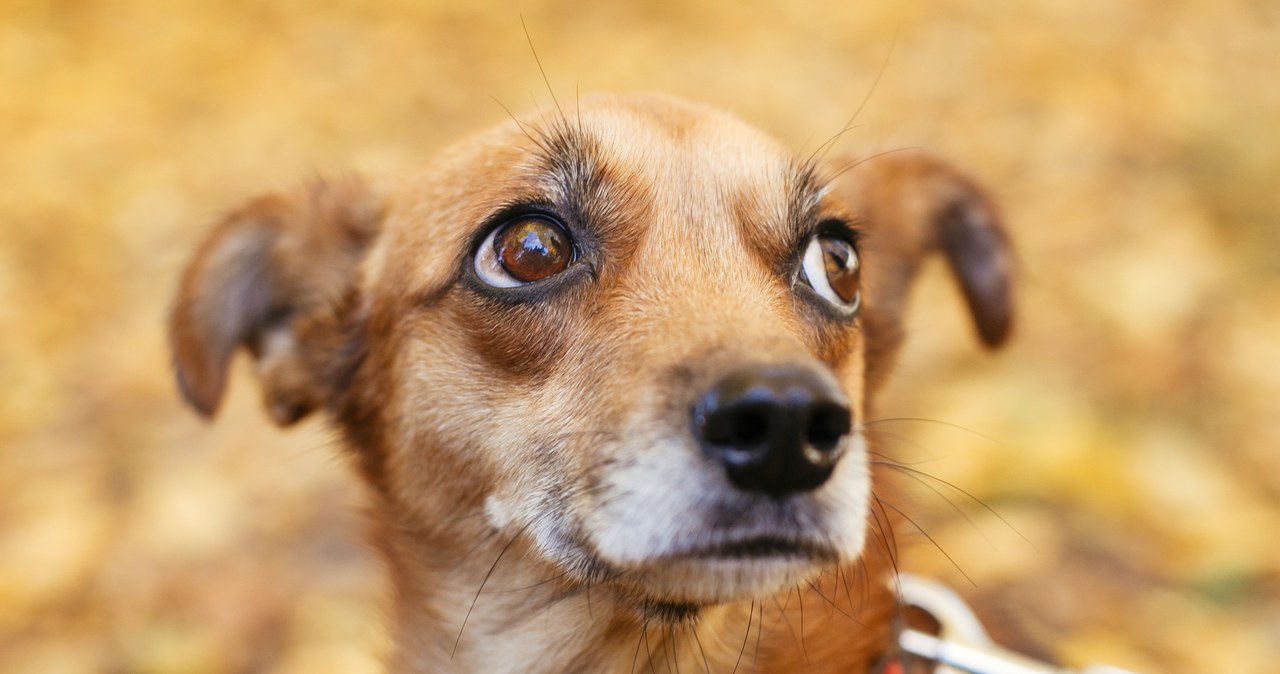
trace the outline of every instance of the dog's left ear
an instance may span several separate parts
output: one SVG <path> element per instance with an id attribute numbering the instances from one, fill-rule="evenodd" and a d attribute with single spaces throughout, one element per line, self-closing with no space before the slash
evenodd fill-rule
<path id="1" fill-rule="evenodd" d="M 170 318 L 170 337 L 178 385 L 186 400 L 206 418 L 214 415 L 223 396 L 231 357 L 242 346 L 255 358 L 265 406 L 276 424 L 290 425 L 329 400 L 342 377 L 343 359 L 352 359 L 360 261 L 381 227 L 382 203 L 365 183 L 355 178 L 338 181 L 315 181 L 292 191 L 259 196 L 228 215 L 209 233 L 184 272 Z"/>
<path id="2" fill-rule="evenodd" d="M 847 201 L 862 220 L 865 303 L 862 321 L 867 338 L 867 385 L 872 392 L 883 384 L 902 341 L 902 320 L 910 288 L 922 263 L 932 252 L 942 253 L 962 291 L 981 342 L 992 349 L 1004 343 L 1012 330 L 1014 311 L 1014 254 L 997 208 L 981 188 L 953 167 L 924 152 L 903 150 L 857 161 L 835 179 L 832 191 Z"/>

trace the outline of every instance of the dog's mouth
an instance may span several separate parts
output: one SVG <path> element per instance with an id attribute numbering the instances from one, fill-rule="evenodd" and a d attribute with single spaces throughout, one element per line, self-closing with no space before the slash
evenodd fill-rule
<path id="1" fill-rule="evenodd" d="M 726 541 L 698 547 L 667 556 L 671 560 L 743 561 L 776 559 L 781 560 L 809 561 L 813 563 L 835 562 L 839 556 L 837 551 L 828 546 L 809 541 L 799 540 L 776 536 L 760 536 L 745 539 Z"/>

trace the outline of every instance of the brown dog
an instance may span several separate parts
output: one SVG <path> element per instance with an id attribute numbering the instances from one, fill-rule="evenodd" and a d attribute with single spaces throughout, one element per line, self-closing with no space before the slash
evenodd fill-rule
<path id="1" fill-rule="evenodd" d="M 340 428 L 374 497 L 373 522 L 394 582 L 394 672 L 867 671 L 888 650 L 894 606 L 886 512 L 872 506 L 868 444 L 861 427 L 900 342 L 899 318 L 917 265 L 933 249 L 946 253 L 986 344 L 1003 341 L 1011 318 L 1010 253 L 992 205 L 971 182 L 921 153 L 896 153 L 823 171 L 728 115 L 667 97 L 593 96 L 571 112 L 529 116 L 456 144 L 403 184 L 380 194 L 358 180 L 314 183 L 293 192 L 264 196 L 231 213 L 202 244 L 182 281 L 170 324 L 178 379 L 186 399 L 206 416 L 216 412 L 233 352 L 244 345 L 256 360 L 266 408 L 281 426 L 323 408 Z"/>

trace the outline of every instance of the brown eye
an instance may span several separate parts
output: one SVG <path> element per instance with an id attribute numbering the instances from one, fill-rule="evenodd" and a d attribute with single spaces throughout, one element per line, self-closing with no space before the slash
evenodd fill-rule
<path id="1" fill-rule="evenodd" d="M 497 256 L 504 269 L 516 279 L 528 283 L 541 280 L 564 270 L 569 263 L 571 251 L 567 236 L 561 228 L 546 220 L 539 218 L 530 218 L 517 221 L 503 228 L 495 238 L 493 245 Z"/>
<path id="2" fill-rule="evenodd" d="M 827 279 L 833 291 L 846 303 L 852 303 L 859 290 L 859 261 L 851 243 L 842 239 L 820 236 L 819 240 L 824 256 L 824 263 Z"/>
<path id="3" fill-rule="evenodd" d="M 563 227 L 548 217 L 529 216 L 514 220 L 498 228 L 482 243 L 475 260 L 475 271 L 482 281 L 494 287 L 515 287 L 541 281 L 565 270 L 573 262 L 574 252 L 572 241 Z"/>
<path id="4" fill-rule="evenodd" d="M 802 266 L 805 279 L 817 294 L 838 307 L 851 312 L 856 310 L 860 302 L 860 262 L 855 245 L 844 237 L 831 234 L 820 234 L 811 239 L 805 251 Z"/>

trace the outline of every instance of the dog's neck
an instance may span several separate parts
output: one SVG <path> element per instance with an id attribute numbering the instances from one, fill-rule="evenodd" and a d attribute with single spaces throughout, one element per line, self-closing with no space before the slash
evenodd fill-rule
<path id="1" fill-rule="evenodd" d="M 480 512 L 451 517 L 450 534 L 414 528 L 385 512 L 374 515 L 376 541 L 390 569 L 395 590 L 392 636 L 395 646 L 390 672 L 729 672 L 824 671 L 847 673 L 864 672 L 886 650 L 894 603 L 875 550 L 856 568 L 839 569 L 765 599 L 703 608 L 694 616 L 674 622 L 646 612 L 606 584 L 589 586 L 567 581 L 563 573 L 536 559 L 519 536 L 489 532 L 466 541 L 454 540 L 459 520 L 484 521 Z"/>

